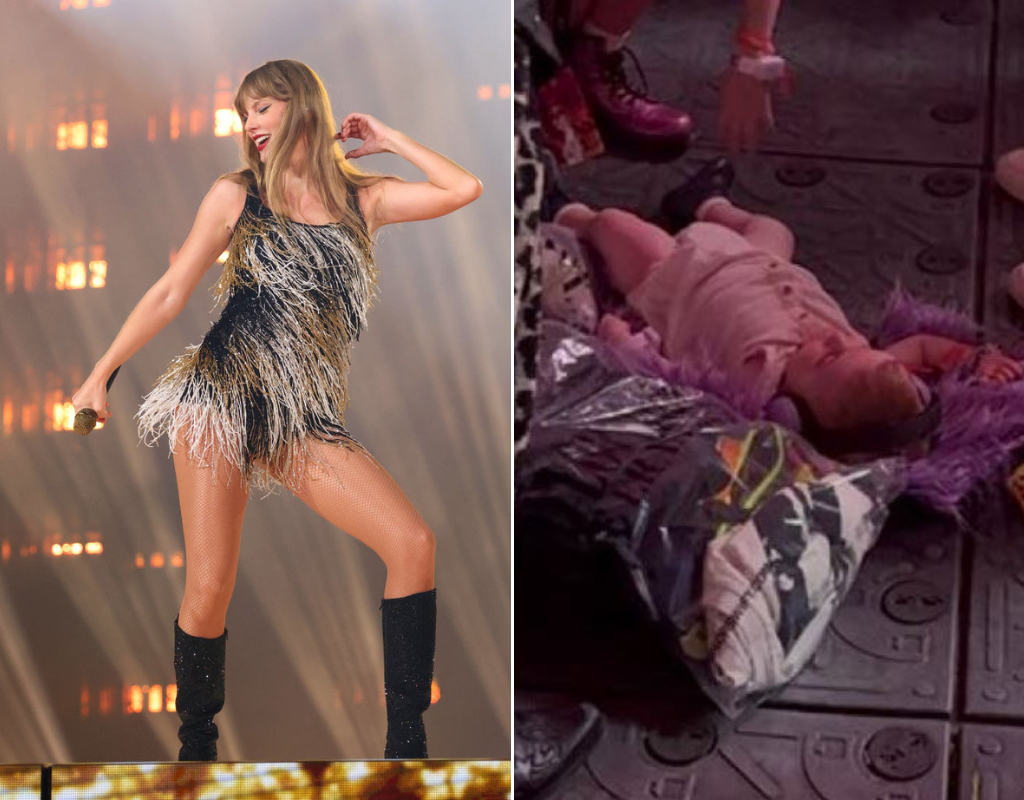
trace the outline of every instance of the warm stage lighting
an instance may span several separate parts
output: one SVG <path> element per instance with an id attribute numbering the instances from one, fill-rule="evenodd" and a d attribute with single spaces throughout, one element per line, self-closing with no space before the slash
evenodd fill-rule
<path id="1" fill-rule="evenodd" d="M 3 432 L 5 436 L 10 435 L 13 430 L 13 423 L 14 417 L 13 402 L 9 399 L 5 399 L 3 406 Z"/>
<path id="2" fill-rule="evenodd" d="M 90 273 L 89 286 L 92 288 L 104 288 L 105 282 L 107 271 L 107 262 L 104 260 L 89 261 L 89 275 Z"/>
<path id="3" fill-rule="evenodd" d="M 73 149 L 85 149 L 88 145 L 89 136 L 88 125 L 85 121 L 78 121 L 68 124 L 68 146 Z"/>
<path id="4" fill-rule="evenodd" d="M 81 289 L 85 287 L 87 282 L 86 277 L 86 266 L 84 261 L 78 261 L 68 264 L 67 289 Z"/>
<path id="5" fill-rule="evenodd" d="M 488 100 L 492 98 L 494 93 L 492 87 L 488 85 L 483 85 L 478 87 L 477 93 L 478 99 L 483 100 Z"/>
<path id="6" fill-rule="evenodd" d="M 150 566 L 157 568 L 161 568 L 165 565 L 165 560 L 163 554 L 158 552 L 152 555 L 150 561 Z"/>
<path id="7" fill-rule="evenodd" d="M 171 110 L 170 119 L 170 137 L 172 140 L 176 140 L 180 137 L 181 117 L 180 109 L 178 105 L 174 105 Z"/>
<path id="8" fill-rule="evenodd" d="M 143 554 L 137 553 L 134 560 L 134 564 L 136 568 L 145 568 L 145 558 Z"/>
<path id="9" fill-rule="evenodd" d="M 150 713 L 160 713 L 163 709 L 163 694 L 161 685 L 157 685 L 149 688 L 148 695 L 148 709 Z"/>
<path id="10" fill-rule="evenodd" d="M 66 150 L 68 147 L 69 131 L 69 127 L 66 123 L 62 123 L 57 126 L 56 148 L 59 150 Z"/>
<path id="11" fill-rule="evenodd" d="M 92 127 L 92 147 L 98 149 L 107 147 L 108 120 L 103 119 L 93 120 Z"/>
<path id="12" fill-rule="evenodd" d="M 69 402 L 57 402 L 53 404 L 53 411 L 52 415 L 54 431 L 70 431 L 74 430 L 74 418 L 76 414 L 73 403 Z"/>
<path id="13" fill-rule="evenodd" d="M 440 700 L 441 696 L 439 685 L 436 679 L 432 680 L 431 689 L 431 696 L 430 703 L 432 704 L 436 703 Z"/>
<path id="14" fill-rule="evenodd" d="M 30 403 L 22 405 L 21 424 L 21 428 L 23 432 L 32 432 L 38 427 L 40 420 L 40 409 L 38 404 Z"/>
<path id="15" fill-rule="evenodd" d="M 60 544 L 54 544 L 51 548 L 52 555 L 56 556 L 60 556 L 63 552 Z"/>
<path id="16" fill-rule="evenodd" d="M 234 109 L 228 108 L 217 108 L 214 114 L 214 135 L 220 137 L 230 136 L 234 133 L 241 133 L 242 127 L 240 119 Z"/>
<path id="17" fill-rule="evenodd" d="M 217 261 L 222 264 L 226 262 L 226 261 L 229 256 L 229 250 L 224 250 L 218 258 Z"/>
<path id="18" fill-rule="evenodd" d="M 101 542 L 89 542 L 84 545 L 85 552 L 88 554 L 101 554 L 103 551 L 103 546 Z"/>
<path id="19" fill-rule="evenodd" d="M 511 88 L 510 84 L 501 84 L 499 87 L 499 97 L 503 99 L 507 99 L 511 97 Z"/>

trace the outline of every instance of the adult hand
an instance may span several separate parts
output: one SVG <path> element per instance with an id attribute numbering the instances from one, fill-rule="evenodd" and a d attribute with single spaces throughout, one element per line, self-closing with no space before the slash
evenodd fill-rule
<path id="1" fill-rule="evenodd" d="M 982 354 L 979 359 L 974 373 L 982 382 L 1002 384 L 1010 383 L 1021 379 L 1024 375 L 1024 367 L 1020 362 L 995 351 L 990 351 Z"/>
<path id="2" fill-rule="evenodd" d="M 358 158 L 362 156 L 385 152 L 389 152 L 388 144 L 392 129 L 369 114 L 353 113 L 346 116 L 341 126 L 341 131 L 334 137 L 344 142 L 350 137 L 363 140 L 363 145 L 356 149 L 346 153 L 346 158 Z"/>
<path id="3" fill-rule="evenodd" d="M 774 126 L 771 91 L 773 85 L 740 72 L 730 66 L 722 77 L 720 94 L 719 135 L 731 153 L 747 150 L 754 151 L 765 133 Z"/>
<path id="4" fill-rule="evenodd" d="M 87 381 L 72 396 L 71 400 L 76 412 L 84 408 L 91 408 L 96 412 L 98 421 L 104 421 L 113 416 L 109 411 L 106 388 L 102 383 L 92 383 Z"/>

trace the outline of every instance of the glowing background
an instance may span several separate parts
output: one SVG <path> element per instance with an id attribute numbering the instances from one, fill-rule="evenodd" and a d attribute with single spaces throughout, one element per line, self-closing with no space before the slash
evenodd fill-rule
<path id="1" fill-rule="evenodd" d="M 187 234 L 199 202 L 215 178 L 238 165 L 233 119 L 222 110 L 243 73 L 271 58 L 298 58 L 319 71 L 339 120 L 351 109 L 370 113 L 456 160 L 482 178 L 484 196 L 450 218 L 384 230 L 379 249 L 381 296 L 353 356 L 347 426 L 392 473 L 437 534 L 439 617 L 436 676 L 441 699 L 426 716 L 432 757 L 508 758 L 510 750 L 509 302 L 511 65 L 509 3 L 436 0 L 295 0 L 284 4 L 261 0 L 0 0 L 0 613 L 0 761 L 170 760 L 178 747 L 173 709 L 172 624 L 184 588 L 183 547 L 173 470 L 165 443 L 153 451 L 138 445 L 132 415 L 168 362 L 209 328 L 216 264 L 183 313 L 123 368 L 111 394 L 112 423 L 85 440 L 69 432 L 70 396 Z M 254 493 L 247 512 L 238 582 L 229 615 L 227 706 L 220 716 L 222 760 L 375 758 L 382 752 L 384 732 L 379 604 L 384 568 L 370 551 L 336 531 L 288 494 L 262 499 Z M 372 156 L 358 164 L 418 181 L 421 173 L 394 156 Z"/>

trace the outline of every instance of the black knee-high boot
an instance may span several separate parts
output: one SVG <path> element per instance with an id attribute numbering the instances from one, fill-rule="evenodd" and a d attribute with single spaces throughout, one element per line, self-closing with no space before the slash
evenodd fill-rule
<path id="1" fill-rule="evenodd" d="M 176 709 L 182 722 L 178 734 L 181 745 L 178 761 L 216 761 L 218 730 L 213 718 L 223 707 L 225 699 L 225 666 L 227 629 L 220 637 L 212 639 L 191 636 L 181 629 L 175 618 L 174 666 L 177 683 Z"/>
<path id="2" fill-rule="evenodd" d="M 436 589 L 403 597 L 383 600 L 381 604 L 384 653 L 384 677 L 388 728 L 385 752 L 385 759 L 418 759 L 427 757 L 426 734 L 421 715 L 429 708 L 434 664 L 436 621 Z"/>

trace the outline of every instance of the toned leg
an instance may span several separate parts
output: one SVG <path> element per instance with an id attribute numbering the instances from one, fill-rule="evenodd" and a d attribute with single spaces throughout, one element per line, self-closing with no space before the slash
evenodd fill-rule
<path id="1" fill-rule="evenodd" d="M 208 638 L 220 637 L 224 631 L 227 608 L 236 582 L 242 525 L 248 496 L 237 471 L 222 464 L 213 467 L 200 465 L 188 458 L 186 445 L 182 444 L 173 453 L 185 541 L 186 571 L 185 591 L 179 613 L 179 627 L 192 636 Z"/>
<path id="2" fill-rule="evenodd" d="M 436 626 L 436 594 L 434 588 L 434 536 L 406 496 L 384 468 L 368 453 L 311 441 L 310 448 L 323 464 L 310 462 L 295 494 L 325 519 L 371 547 L 384 561 L 388 571 L 381 611 L 384 658 L 384 679 L 388 728 L 384 758 L 426 758 L 428 754 L 422 714 L 429 708 L 433 673 Z"/>
<path id="3" fill-rule="evenodd" d="M 697 210 L 698 220 L 722 225 L 743 235 L 751 245 L 788 262 L 794 256 L 795 239 L 789 228 L 780 221 L 769 216 L 751 213 L 734 205 L 724 197 L 712 197 Z"/>
<path id="4" fill-rule="evenodd" d="M 666 257 L 674 248 L 674 239 L 663 230 L 631 213 L 620 209 L 606 209 L 597 213 L 583 232 L 583 236 L 601 255 L 610 284 L 619 292 L 626 295 L 646 278 L 652 266 Z"/>
<path id="5" fill-rule="evenodd" d="M 188 456 L 185 435 L 175 448 L 174 459 L 185 540 L 186 560 L 186 588 L 174 629 L 174 666 L 177 688 L 176 710 L 181 720 L 178 736 L 181 744 L 178 761 L 216 761 L 219 732 L 214 719 L 224 706 L 227 631 L 225 627 L 226 612 L 236 580 L 241 529 L 248 496 L 237 471 L 222 464 L 204 467 Z"/>
<path id="6" fill-rule="evenodd" d="M 384 598 L 395 598 L 429 590 L 434 587 L 434 536 L 420 515 L 388 472 L 368 453 L 313 441 L 309 448 L 325 465 L 320 465 L 311 460 L 296 495 L 319 515 L 368 546 L 384 561 L 387 571 Z"/>

